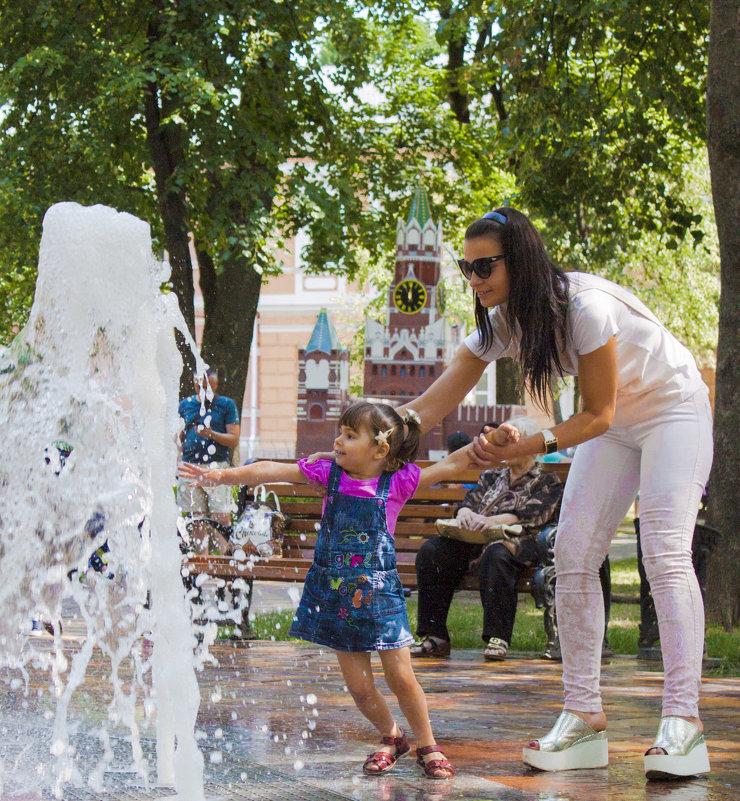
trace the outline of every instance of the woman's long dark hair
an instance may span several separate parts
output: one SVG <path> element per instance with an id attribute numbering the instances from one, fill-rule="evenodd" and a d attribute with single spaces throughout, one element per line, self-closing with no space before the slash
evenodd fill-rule
<path id="1" fill-rule="evenodd" d="M 482 237 L 495 237 L 500 241 L 509 280 L 509 295 L 505 316 L 511 337 L 516 335 L 517 327 L 521 333 L 518 359 L 522 372 L 524 385 L 538 405 L 546 411 L 550 406 L 550 389 L 553 378 L 564 376 L 559 350 L 565 346 L 568 303 L 568 283 L 565 273 L 551 261 L 537 230 L 526 216 L 515 209 L 504 207 L 495 210 L 506 217 L 506 224 L 489 219 L 481 219 L 471 224 L 466 230 L 465 239 L 470 240 Z M 493 332 L 488 312 L 475 296 L 475 317 L 482 347 L 487 348 L 493 343 Z"/>

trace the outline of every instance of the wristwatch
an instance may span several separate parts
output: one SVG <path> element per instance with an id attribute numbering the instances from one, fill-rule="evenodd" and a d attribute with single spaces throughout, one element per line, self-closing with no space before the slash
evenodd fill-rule
<path id="1" fill-rule="evenodd" d="M 557 437 L 548 429 L 544 429 L 541 433 L 543 434 L 544 440 L 545 450 L 545 454 L 550 454 L 558 451 L 559 450 Z"/>

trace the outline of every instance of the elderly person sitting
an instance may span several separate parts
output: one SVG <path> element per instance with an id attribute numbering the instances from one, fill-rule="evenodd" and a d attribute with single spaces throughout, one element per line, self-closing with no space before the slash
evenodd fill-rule
<path id="1" fill-rule="evenodd" d="M 517 604 L 516 586 L 522 570 L 538 561 L 536 534 L 553 519 L 562 496 L 563 484 L 555 473 L 545 472 L 533 456 L 523 456 L 498 467 L 481 472 L 478 484 L 468 492 L 455 517 L 461 526 L 474 530 L 500 525 L 520 524 L 523 528 L 521 536 L 484 545 L 473 544 L 442 536 L 431 538 L 419 549 L 416 560 L 418 591 L 417 643 L 410 648 L 413 657 L 439 657 L 449 655 L 451 647 L 446 622 L 454 591 L 474 562 L 479 560 L 480 594 L 484 613 L 482 639 L 486 644 L 483 658 L 494 661 L 505 659 L 512 634 Z M 534 435 L 541 430 L 534 420 L 524 417 L 511 420 L 525 438 Z"/>

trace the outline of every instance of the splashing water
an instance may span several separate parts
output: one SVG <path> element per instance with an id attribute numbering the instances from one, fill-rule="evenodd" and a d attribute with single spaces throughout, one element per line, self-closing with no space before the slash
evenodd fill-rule
<path id="1" fill-rule="evenodd" d="M 54 758 L 52 790 L 60 798 L 64 781 L 99 788 L 112 754 L 107 746 L 98 765 L 79 765 L 68 734 L 67 710 L 74 691 L 81 683 L 94 648 L 99 647 L 110 662 L 111 702 L 106 714 L 110 725 L 128 728 L 134 768 L 145 782 L 148 774 L 138 727 L 142 719 L 155 721 L 158 784 L 174 785 L 180 798 L 203 799 L 203 759 L 193 735 L 199 699 L 193 661 L 193 637 L 180 574 L 181 555 L 176 534 L 177 511 L 174 499 L 178 392 L 182 362 L 173 337 L 175 327 L 188 335 L 174 296 L 159 289 L 169 278 L 169 266 L 153 258 L 148 224 L 106 207 L 60 203 L 45 215 L 35 298 L 27 325 L 0 355 L 0 419 L 4 419 L 5 452 L 0 471 L 0 662 L 28 680 L 28 668 L 49 670 L 58 701 L 48 746 Z M 71 596 L 78 603 L 88 635 L 69 661 L 63 650 L 59 624 L 62 600 Z M 55 631 L 54 648 L 36 648 L 25 634 L 32 618 L 51 622 Z M 107 545 L 107 567 L 101 572 L 89 569 L 90 554 Z M 103 721 L 99 737 L 106 744 L 108 721 Z M 151 654 L 142 635 L 155 642 Z"/>

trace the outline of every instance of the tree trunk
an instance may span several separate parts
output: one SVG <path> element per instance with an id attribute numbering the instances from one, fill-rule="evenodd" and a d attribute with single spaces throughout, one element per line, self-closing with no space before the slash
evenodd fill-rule
<path id="1" fill-rule="evenodd" d="M 715 453 L 709 493 L 709 520 L 720 533 L 720 539 L 710 566 L 708 593 L 709 615 L 728 628 L 740 624 L 740 504 L 737 491 L 740 472 L 740 340 L 737 335 L 740 328 L 740 206 L 740 3 L 736 0 L 712 0 L 711 12 L 707 103 L 708 121 L 708 147 L 712 189 L 720 249 L 721 269 L 721 290 L 714 426 Z"/>
<path id="2" fill-rule="evenodd" d="M 198 257 L 201 273 L 201 289 L 204 301 L 205 322 L 201 350 L 203 358 L 213 367 L 219 370 L 219 393 L 233 399 L 241 412 L 249 363 L 249 356 L 261 285 L 261 276 L 242 259 L 225 261 L 222 272 L 216 273 L 212 259 L 204 247 L 198 247 Z"/>
<path id="3" fill-rule="evenodd" d="M 496 360 L 496 399 L 498 404 L 521 405 L 524 403 L 524 396 L 521 379 L 521 371 L 519 365 L 514 359 L 508 357 L 504 357 Z"/>

